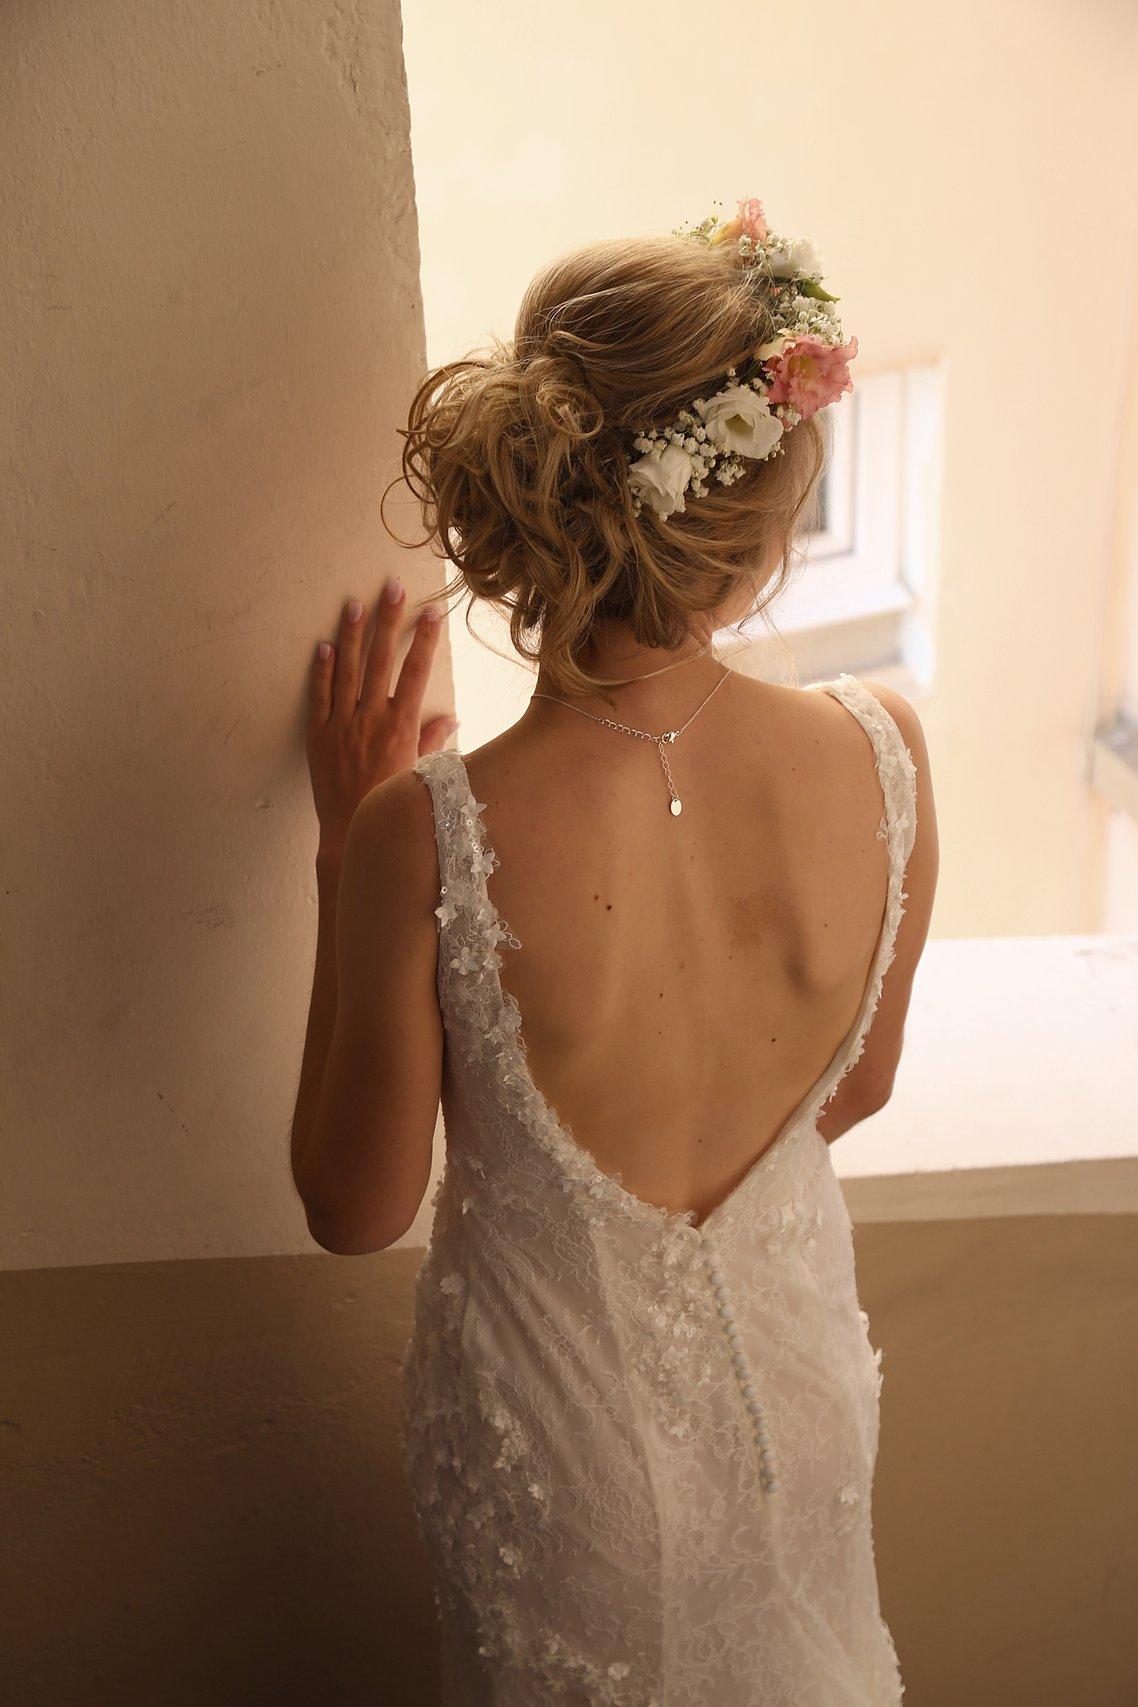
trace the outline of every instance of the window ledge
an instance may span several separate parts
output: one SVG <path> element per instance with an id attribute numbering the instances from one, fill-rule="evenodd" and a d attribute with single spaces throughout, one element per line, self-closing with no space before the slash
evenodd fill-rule
<path id="1" fill-rule="evenodd" d="M 905 1029 L 905 1047 L 893 1094 L 883 1109 L 836 1140 L 830 1153 L 855 1221 L 1047 1213 L 1107 1213 L 1138 1209 L 1138 1129 L 1134 1117 L 1134 1085 L 1138 1076 L 1138 934 L 934 940 L 929 943 L 918 968 Z"/>
<path id="2" fill-rule="evenodd" d="M 787 635 L 832 629 L 842 624 L 883 616 L 895 615 L 909 609 L 913 603 L 912 593 L 898 580 L 871 582 L 853 581 L 848 585 L 828 585 L 824 582 L 793 583 L 774 608 L 779 632 Z M 762 638 L 768 631 L 760 615 L 739 624 L 739 632 L 748 637 Z"/>

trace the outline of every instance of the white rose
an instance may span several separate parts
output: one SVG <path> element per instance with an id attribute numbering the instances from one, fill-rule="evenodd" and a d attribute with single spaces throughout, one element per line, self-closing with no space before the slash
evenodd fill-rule
<path id="1" fill-rule="evenodd" d="M 763 459 L 773 450 L 783 432 L 783 422 L 772 414 L 767 396 L 749 386 L 733 385 L 718 393 L 710 399 L 697 401 L 695 405 L 706 425 L 709 437 L 722 449 L 745 457 Z"/>
<path id="2" fill-rule="evenodd" d="M 809 239 L 804 238 L 778 244 L 765 250 L 773 278 L 787 279 L 800 275 L 814 275 L 822 273 L 822 265 L 817 252 Z"/>
<path id="3" fill-rule="evenodd" d="M 660 458 L 651 451 L 630 466 L 629 481 L 632 490 L 662 519 L 678 510 L 684 510 L 684 494 L 693 473 L 693 458 L 687 451 L 675 443 L 669 443 Z"/>

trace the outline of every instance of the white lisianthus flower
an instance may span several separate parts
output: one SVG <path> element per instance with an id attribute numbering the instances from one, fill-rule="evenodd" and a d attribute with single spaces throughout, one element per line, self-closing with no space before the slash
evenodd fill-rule
<path id="1" fill-rule="evenodd" d="M 705 422 L 709 437 L 722 449 L 745 457 L 762 459 L 770 454 L 783 433 L 783 422 L 773 414 L 767 396 L 749 386 L 735 385 L 724 389 L 708 400 L 697 400 L 695 406 Z"/>
<path id="2" fill-rule="evenodd" d="M 633 492 L 659 516 L 665 518 L 675 511 L 684 509 L 684 495 L 693 474 L 693 458 L 684 448 L 671 442 L 659 458 L 652 451 L 631 465 L 628 478 Z"/>
<path id="3" fill-rule="evenodd" d="M 811 241 L 805 237 L 780 243 L 766 248 L 766 258 L 774 278 L 788 279 L 800 275 L 817 275 L 822 273 L 821 261 Z"/>

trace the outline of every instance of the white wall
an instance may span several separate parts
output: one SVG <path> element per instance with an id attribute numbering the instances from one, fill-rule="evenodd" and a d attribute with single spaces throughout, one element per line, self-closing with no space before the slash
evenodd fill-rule
<path id="1" fill-rule="evenodd" d="M 110 0 L 79 7 L 58 2 L 0 9 L 0 150 L 7 396 L 0 418 L 0 531 L 5 568 L 3 738 L 5 947 L 3 1261 L 12 1268 L 312 1249 L 288 1172 L 288 1137 L 312 977 L 315 827 L 302 745 L 310 651 L 352 593 L 371 599 L 394 566 L 419 598 L 434 570 L 388 544 L 378 522 L 379 493 L 399 448 L 394 427 L 424 362 L 414 203 L 397 0 L 231 6 L 224 0 Z"/>
<path id="2" fill-rule="evenodd" d="M 970 937 L 1100 930 L 1106 921 L 1106 808 L 1086 788 L 1116 498 L 1116 443 L 1127 386 L 1138 266 L 1138 12 L 1129 4 L 970 0 L 951 7 L 913 7 L 894 0 L 854 12 L 832 0 L 799 9 L 730 1 L 702 15 L 673 0 L 643 10 L 584 0 L 571 7 L 420 0 L 405 21 L 429 359 L 439 363 L 480 340 L 491 326 L 507 335 L 528 277 L 556 251 L 611 232 L 660 232 L 743 194 L 759 194 L 775 228 L 816 238 L 859 350 L 853 377 L 939 357 L 946 362 L 945 484 L 935 692 L 921 708 L 932 752 L 942 830 L 942 871 L 933 935 Z M 470 750 L 519 713 L 528 679 L 458 639 L 455 648 L 461 746 Z M 1131 924 L 1115 904 L 1110 923 Z"/>

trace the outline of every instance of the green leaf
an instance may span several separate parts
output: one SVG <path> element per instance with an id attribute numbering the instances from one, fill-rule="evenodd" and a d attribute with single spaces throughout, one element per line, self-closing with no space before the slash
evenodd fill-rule
<path id="1" fill-rule="evenodd" d="M 798 284 L 797 288 L 800 294 L 823 302 L 839 302 L 840 297 L 830 294 L 818 281 L 808 280 Z"/>

